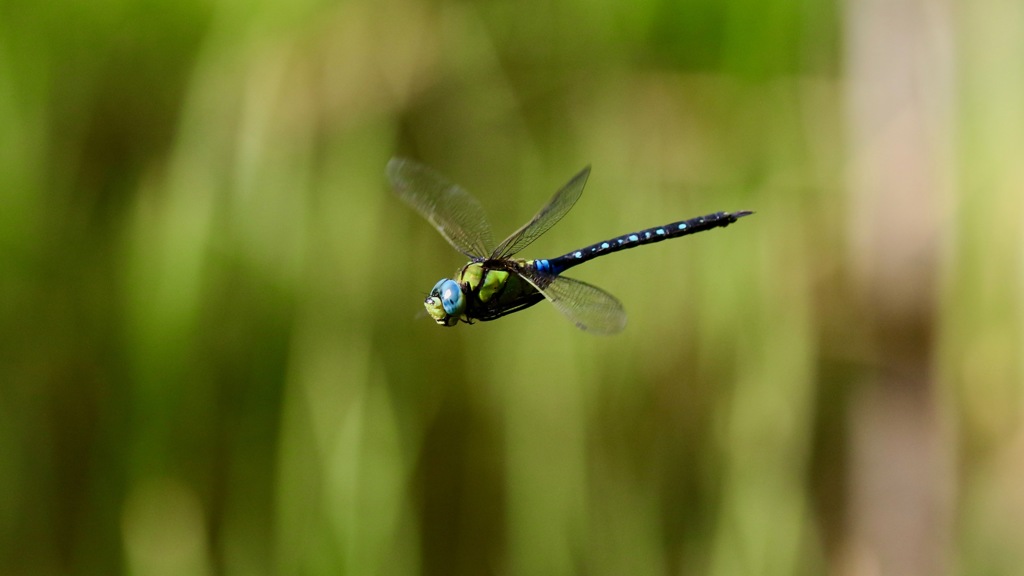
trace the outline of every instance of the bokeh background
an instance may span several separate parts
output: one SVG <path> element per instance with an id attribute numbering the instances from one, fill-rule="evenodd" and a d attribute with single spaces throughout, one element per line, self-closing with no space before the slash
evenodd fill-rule
<path id="1" fill-rule="evenodd" d="M 518 2 L 472 1 L 4 0 L 0 13 L 0 575 L 675 574 L 1024 575 L 1024 456 L 1022 335 L 1024 271 L 1024 3 L 990 0 Z M 631 316 L 624 334 L 600 338 L 577 330 L 546 303 L 496 322 L 443 330 L 419 314 L 424 293 L 464 262 L 435 231 L 389 192 L 383 168 L 393 154 L 417 158 L 476 193 L 500 237 L 516 228 L 588 162 L 594 169 L 581 203 L 523 256 L 549 257 L 614 235 L 719 210 L 756 210 L 736 226 L 602 258 L 573 272 L 619 296 Z"/>

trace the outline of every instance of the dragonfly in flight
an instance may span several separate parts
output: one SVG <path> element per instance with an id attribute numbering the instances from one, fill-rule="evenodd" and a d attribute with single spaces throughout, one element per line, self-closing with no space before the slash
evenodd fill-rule
<path id="1" fill-rule="evenodd" d="M 387 165 L 387 175 L 397 196 L 429 221 L 452 246 L 471 260 L 452 277 L 439 280 L 424 301 L 427 313 L 438 325 L 453 326 L 460 322 L 489 321 L 527 308 L 545 299 L 578 327 L 586 331 L 607 334 L 620 332 L 625 326 L 627 316 L 619 300 L 599 287 L 561 275 L 567 270 L 595 258 L 626 249 L 727 226 L 748 215 L 751 211 L 719 212 L 625 234 L 575 250 L 554 258 L 527 260 L 513 257 L 551 228 L 571 209 L 581 195 L 590 172 L 589 165 L 568 181 L 532 219 L 496 246 L 482 206 L 470 193 L 430 168 L 409 159 L 393 158 Z"/>

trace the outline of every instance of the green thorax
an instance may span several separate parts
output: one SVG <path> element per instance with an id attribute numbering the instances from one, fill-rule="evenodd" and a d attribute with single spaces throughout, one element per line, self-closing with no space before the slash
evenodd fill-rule
<path id="1" fill-rule="evenodd" d="M 457 273 L 456 277 L 467 300 L 466 315 L 472 319 L 489 319 L 512 307 L 521 306 L 525 298 L 531 298 L 537 294 L 536 289 L 513 271 L 529 265 L 526 260 L 504 260 L 500 261 L 490 261 L 470 262 Z"/>

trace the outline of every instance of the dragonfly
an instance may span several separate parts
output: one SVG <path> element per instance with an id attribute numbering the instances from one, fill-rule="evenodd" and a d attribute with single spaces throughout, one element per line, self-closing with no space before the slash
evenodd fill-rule
<path id="1" fill-rule="evenodd" d="M 453 277 L 439 279 L 423 302 L 427 313 L 438 325 L 452 327 L 460 322 L 491 321 L 525 309 L 546 300 L 580 329 L 596 334 L 613 334 L 624 330 L 627 316 L 620 300 L 594 285 L 562 275 L 566 270 L 598 257 L 626 249 L 727 226 L 754 212 L 750 211 L 719 212 L 625 234 L 584 247 L 554 258 L 528 260 L 513 257 L 563 218 L 580 197 L 590 173 L 590 166 L 585 167 L 556 192 L 534 217 L 499 244 L 494 244 L 492 230 L 481 204 L 467 191 L 429 167 L 409 159 L 393 158 L 387 164 L 386 173 L 397 196 L 433 225 L 449 244 L 470 259 Z"/>

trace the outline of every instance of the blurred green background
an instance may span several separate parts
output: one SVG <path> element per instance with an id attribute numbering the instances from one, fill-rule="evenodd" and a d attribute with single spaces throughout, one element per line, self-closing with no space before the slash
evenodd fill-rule
<path id="1" fill-rule="evenodd" d="M 3 0 L 0 14 L 0 575 L 636 574 L 1024 574 L 1024 461 L 1022 319 L 1024 180 L 1024 3 L 643 0 L 638 2 L 101 0 L 92 2 Z M 719 210 L 754 209 L 758 214 L 729 228 L 599 259 L 572 274 L 615 293 L 631 315 L 625 333 L 603 338 L 578 331 L 546 303 L 492 323 L 441 329 L 419 314 L 424 293 L 464 262 L 432 228 L 390 194 L 383 167 L 393 154 L 417 158 L 476 193 L 500 237 L 518 227 L 582 166 L 594 165 L 587 191 L 570 215 L 522 255 L 546 258 L 618 234 Z"/>

